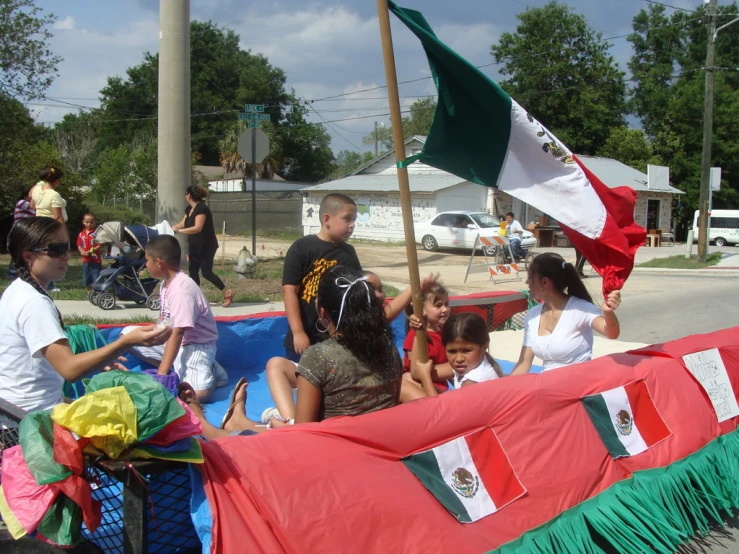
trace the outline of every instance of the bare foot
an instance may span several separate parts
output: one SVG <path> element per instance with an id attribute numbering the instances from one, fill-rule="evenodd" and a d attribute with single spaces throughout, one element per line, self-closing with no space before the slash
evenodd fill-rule
<path id="1" fill-rule="evenodd" d="M 257 431 L 256 422 L 247 418 L 245 412 L 246 408 L 247 388 L 248 384 L 243 384 L 237 391 L 233 403 L 233 409 L 231 415 L 223 424 L 223 429 L 230 432 L 248 430 Z"/>

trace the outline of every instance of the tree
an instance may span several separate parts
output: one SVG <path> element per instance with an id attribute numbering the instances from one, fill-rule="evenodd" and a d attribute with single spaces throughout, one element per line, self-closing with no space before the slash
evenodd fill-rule
<path id="1" fill-rule="evenodd" d="M 281 169 L 283 153 L 281 137 L 274 125 L 268 124 L 263 125 L 262 129 L 270 140 L 270 152 L 263 161 L 255 164 L 249 163 L 238 153 L 238 139 L 240 135 L 248 130 L 246 121 L 237 121 L 228 131 L 225 137 L 219 142 L 220 162 L 226 174 L 237 174 L 249 179 L 255 172 L 258 178 L 270 179 Z"/>
<path id="2" fill-rule="evenodd" d="M 330 146 L 331 138 L 322 125 L 308 123 L 305 118 L 307 111 L 303 105 L 293 103 L 285 115 L 285 121 L 280 127 L 283 153 L 282 158 L 282 175 L 285 179 L 300 182 L 317 183 L 325 179 L 330 173 L 334 165 L 334 156 Z"/>
<path id="3" fill-rule="evenodd" d="M 591 29 L 584 17 L 573 12 L 568 6 L 551 1 L 542 8 L 532 8 L 516 15 L 520 22 L 515 33 L 503 32 L 498 43 L 491 46 L 491 52 L 496 62 L 502 64 L 500 71 L 507 79 L 501 82 L 501 86 L 534 117 L 547 127 L 575 153 L 594 154 L 607 140 L 611 128 L 623 125 L 626 111 L 626 91 L 622 73 L 609 52 L 609 44 L 602 39 L 602 34 Z"/>
<path id="4" fill-rule="evenodd" d="M 629 64 L 635 79 L 630 104 L 634 113 L 639 116 L 651 140 L 653 152 L 670 168 L 671 183 L 686 193 L 681 199 L 677 217 L 684 220 L 692 219 L 692 212 L 697 208 L 700 182 L 704 94 L 704 68 L 708 36 L 705 21 L 705 7 L 698 7 L 696 15 L 676 11 L 668 19 L 661 6 L 652 5 L 635 16 L 633 23 L 634 32 L 628 37 L 635 49 Z M 739 147 L 735 138 L 739 132 L 739 73 L 735 69 L 739 64 L 739 28 L 733 26 L 722 30 L 718 37 L 716 47 L 712 165 L 722 167 L 723 189 L 712 197 L 714 208 L 733 207 L 739 200 Z M 722 6 L 719 24 L 730 21 L 737 16 L 737 5 Z"/>
<path id="5" fill-rule="evenodd" d="M 368 162 L 374 157 L 372 152 L 366 152 L 362 153 L 348 150 L 342 150 L 336 157 L 334 169 L 329 176 L 329 180 L 334 180 L 345 176 L 350 173 L 355 169 Z"/>
<path id="6" fill-rule="evenodd" d="M 47 28 L 57 20 L 53 14 L 44 14 L 41 8 L 37 7 L 32 0 L 0 0 L 0 91 L 7 95 L 29 100 L 42 97 L 57 75 L 57 65 L 62 61 L 61 57 L 54 55 L 48 47 L 49 39 L 53 36 Z"/>
<path id="7" fill-rule="evenodd" d="M 92 123 L 80 121 L 73 125 L 56 125 L 54 131 L 54 142 L 59 153 L 66 165 L 82 176 L 87 176 L 95 164 L 94 155 L 99 138 L 97 132 Z M 68 114 L 64 119 L 68 122 L 72 120 Z"/>
<path id="8" fill-rule="evenodd" d="M 237 120 L 237 113 L 247 103 L 265 104 L 273 122 L 278 125 L 282 122 L 285 110 L 296 98 L 285 89 L 286 76 L 282 70 L 272 66 L 264 56 L 242 50 L 239 45 L 239 36 L 234 32 L 210 22 L 193 21 L 190 25 L 191 59 L 191 130 L 192 148 L 200 153 L 203 163 L 209 165 L 219 163 L 218 142 L 233 126 Z M 130 142 L 138 132 L 155 132 L 157 111 L 158 55 L 146 52 L 142 63 L 127 70 L 127 78 L 111 77 L 101 92 L 101 117 L 108 121 L 101 127 L 104 147 L 111 148 Z"/>
<path id="9" fill-rule="evenodd" d="M 654 156 L 650 143 L 642 130 L 634 129 L 630 129 L 624 126 L 613 128 L 605 144 L 598 150 L 598 155 L 615 159 L 627 165 L 645 173 L 649 164 L 659 165 L 659 159 Z"/>
<path id="10" fill-rule="evenodd" d="M 412 103 L 410 107 L 410 115 L 402 118 L 404 140 L 414 135 L 425 136 L 429 133 L 437 104 L 436 100 L 432 97 L 420 99 Z M 394 149 L 392 127 L 379 127 L 377 130 L 377 138 L 378 142 L 385 151 Z M 375 130 L 364 137 L 362 141 L 364 145 L 374 145 L 375 139 Z"/>

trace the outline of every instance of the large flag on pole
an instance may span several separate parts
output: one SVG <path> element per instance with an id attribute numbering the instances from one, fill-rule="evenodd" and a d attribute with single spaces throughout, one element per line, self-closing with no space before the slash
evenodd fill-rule
<path id="1" fill-rule="evenodd" d="M 628 187 L 610 189 L 594 175 L 550 132 L 530 115 L 489 78 L 439 40 L 420 12 L 402 8 L 389 1 L 390 10 L 422 41 L 438 91 L 438 103 L 430 131 L 419 159 L 424 163 L 481 185 L 498 188 L 555 218 L 574 245 L 603 278 L 604 293 L 620 289 L 632 270 L 636 249 L 645 243 L 646 231 L 634 223 L 633 216 L 636 194 Z"/>

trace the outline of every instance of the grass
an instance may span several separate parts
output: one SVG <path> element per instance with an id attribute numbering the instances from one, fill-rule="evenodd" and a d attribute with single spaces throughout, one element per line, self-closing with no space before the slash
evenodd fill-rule
<path id="1" fill-rule="evenodd" d="M 382 287 L 384 291 L 387 298 L 392 298 L 397 297 L 400 292 L 401 291 L 397 288 L 391 285 L 387 284 L 383 284 Z"/>
<path id="2" fill-rule="evenodd" d="M 152 316 L 144 315 L 134 315 L 122 318 L 113 318 L 74 314 L 69 314 L 64 316 L 64 326 L 81 325 L 97 325 L 108 324 L 125 325 L 130 324 L 155 322 L 157 316 L 154 311 Z"/>
<path id="3" fill-rule="evenodd" d="M 694 255 L 687 259 L 682 255 L 677 255 L 664 258 L 656 258 L 644 263 L 638 264 L 638 267 L 651 268 L 689 269 L 700 269 L 715 265 L 718 263 L 722 255 L 719 251 L 708 255 L 705 263 L 698 262 L 697 257 Z"/>
<path id="4" fill-rule="evenodd" d="M 214 271 L 223 280 L 227 287 L 236 291 L 235 302 L 244 303 L 264 302 L 265 300 L 276 301 L 282 301 L 282 279 L 283 259 L 277 258 L 259 262 L 254 277 L 246 279 L 240 279 L 233 269 L 234 262 L 229 260 L 224 266 L 216 265 Z M 56 282 L 56 286 L 62 290 L 51 295 L 54 300 L 87 300 L 87 290 L 82 284 L 82 262 L 80 256 L 73 256 L 70 261 L 67 275 L 64 280 Z M 210 283 L 201 279 L 202 289 L 207 299 L 212 302 L 218 302 L 222 301 L 222 295 L 218 289 Z M 5 278 L 9 261 L 9 256 L 3 254 L 0 258 L 0 295 L 11 282 Z M 148 273 L 144 271 L 140 276 L 147 277 Z"/>

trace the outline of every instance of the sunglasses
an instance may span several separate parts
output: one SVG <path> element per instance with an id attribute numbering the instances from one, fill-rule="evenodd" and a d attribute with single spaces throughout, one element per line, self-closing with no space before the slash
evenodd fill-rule
<path id="1" fill-rule="evenodd" d="M 31 252 L 40 253 L 46 253 L 49 257 L 54 258 L 61 258 L 70 253 L 70 244 L 67 242 L 61 242 L 57 243 L 51 243 L 45 248 L 38 248 L 31 250 Z"/>

